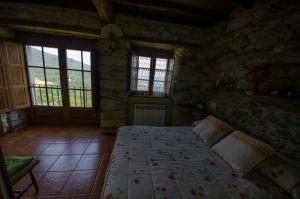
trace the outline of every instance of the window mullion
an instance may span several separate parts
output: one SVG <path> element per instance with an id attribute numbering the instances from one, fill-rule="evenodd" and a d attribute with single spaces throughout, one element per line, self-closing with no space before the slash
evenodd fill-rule
<path id="1" fill-rule="evenodd" d="M 168 83 L 169 85 L 168 78 L 170 71 L 169 70 L 170 60 L 168 57 L 167 62 L 167 71 L 166 69 L 165 74 L 164 89 L 166 97 L 168 95 L 169 95 L 168 91 L 167 90 L 169 86 Z"/>
<path id="2" fill-rule="evenodd" d="M 42 55 L 43 67 L 45 82 L 45 88 L 46 92 L 47 106 L 49 106 L 48 91 L 47 87 L 48 88 L 47 82 L 46 71 L 45 64 L 44 51 L 44 47 L 42 47 Z"/>
<path id="3" fill-rule="evenodd" d="M 84 84 L 85 86 L 84 81 L 84 75 L 83 60 L 83 53 L 81 50 L 81 62 L 82 72 L 81 70 L 82 75 L 82 96 L 85 96 L 84 94 L 85 92 Z M 85 106 L 86 108 L 86 105 L 85 98 L 83 97 L 84 108 Z M 80 92 L 81 94 L 81 91 L 79 91 Z M 80 100 L 82 100 L 81 98 Z"/>
<path id="4" fill-rule="evenodd" d="M 150 72 L 149 85 L 149 89 L 148 91 L 150 96 L 154 95 L 153 94 L 154 78 L 155 64 L 156 60 L 155 62 L 155 57 L 152 53 L 150 64 Z"/>
<path id="5" fill-rule="evenodd" d="M 135 89 L 136 87 L 136 91 L 138 91 L 138 84 L 139 74 L 138 76 L 139 72 L 139 67 L 140 69 L 139 64 L 139 56 L 137 56 L 137 67 L 136 80 L 135 85 L 136 83 Z"/>

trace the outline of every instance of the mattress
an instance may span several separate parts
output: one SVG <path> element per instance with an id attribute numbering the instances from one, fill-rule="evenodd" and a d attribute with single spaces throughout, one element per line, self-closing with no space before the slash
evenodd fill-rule
<path id="1" fill-rule="evenodd" d="M 225 161 L 219 157 L 200 139 L 191 131 L 191 127 L 159 127 L 137 126 L 124 126 L 119 129 L 103 189 L 102 196 L 103 199 L 189 199 L 197 198 L 218 199 L 251 199 L 280 199 L 289 197 L 283 190 L 261 175 L 253 171 L 245 178 L 239 177 Z"/>

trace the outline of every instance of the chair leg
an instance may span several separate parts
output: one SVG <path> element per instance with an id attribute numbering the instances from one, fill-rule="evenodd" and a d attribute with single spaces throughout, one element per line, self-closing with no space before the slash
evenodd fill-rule
<path id="1" fill-rule="evenodd" d="M 32 172 L 33 171 L 30 171 L 30 175 L 31 179 L 37 193 L 39 190 L 39 188 L 36 180 Z"/>

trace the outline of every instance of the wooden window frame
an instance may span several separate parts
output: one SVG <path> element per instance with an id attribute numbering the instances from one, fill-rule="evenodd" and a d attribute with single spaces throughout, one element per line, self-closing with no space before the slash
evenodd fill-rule
<path id="1" fill-rule="evenodd" d="M 53 107 L 61 107 L 63 106 L 62 99 L 62 85 L 61 78 L 60 81 L 60 86 L 56 88 L 60 93 L 60 95 L 57 95 L 61 97 L 61 102 L 59 102 L 60 106 L 55 106 L 54 104 L 50 105 L 48 91 L 49 88 L 47 84 L 47 76 L 46 69 L 56 70 L 60 73 L 59 77 L 60 79 L 61 77 L 61 71 L 60 67 L 56 68 L 52 67 L 46 67 L 45 61 L 44 48 L 48 48 L 48 46 L 43 45 L 37 47 L 41 47 L 42 51 L 42 61 L 43 65 L 41 66 L 30 65 L 28 64 L 27 55 L 25 51 L 26 57 L 26 66 L 28 73 L 29 74 L 30 74 L 29 69 L 31 68 L 35 68 L 42 69 L 43 71 L 45 82 L 44 81 L 45 85 L 43 86 L 39 86 L 37 87 L 32 85 L 30 81 L 30 77 L 28 76 L 29 85 L 31 97 L 32 99 L 32 89 L 34 89 L 34 93 L 36 92 L 35 90 L 36 88 L 45 89 L 47 105 L 43 105 L 43 102 L 41 105 L 33 103 L 33 101 L 37 102 L 36 97 L 36 94 L 34 94 L 35 98 L 31 100 L 33 106 Z M 58 64 L 59 62 L 59 48 L 57 48 L 58 51 Z M 52 99 L 53 97 L 53 88 L 52 90 Z M 57 47 L 50 47 L 52 48 L 56 48 Z M 25 46 L 29 46 L 31 45 L 27 45 Z"/>
<path id="2" fill-rule="evenodd" d="M 164 50 L 156 49 L 145 48 L 135 47 L 132 52 L 131 55 L 130 60 L 130 68 L 129 81 L 130 79 L 129 87 L 130 95 L 134 96 L 135 95 L 139 96 L 162 97 L 171 97 L 171 91 L 173 82 L 174 74 L 174 67 L 173 65 L 173 70 L 169 70 L 170 64 L 170 59 L 174 59 L 172 51 L 168 51 Z M 144 91 L 132 90 L 131 86 L 132 76 L 132 57 L 134 56 L 138 56 L 148 57 L 151 59 L 150 62 L 149 80 L 145 80 L 145 81 L 149 81 L 149 84 L 148 91 Z M 166 70 L 162 69 L 161 70 L 167 72 L 166 73 L 164 81 L 155 80 L 155 70 L 159 70 L 161 69 L 155 69 L 156 63 L 156 59 L 158 58 L 167 59 L 167 68 Z M 164 92 L 164 95 L 156 95 L 154 91 L 153 93 L 154 86 L 154 82 L 164 82 L 164 86 L 166 89 L 166 83 L 167 73 L 171 71 L 171 77 L 170 88 L 168 92 Z M 138 75 L 138 71 L 140 67 L 137 67 L 137 73 Z M 136 81 L 140 80 L 141 79 L 136 79 Z"/>
<path id="3" fill-rule="evenodd" d="M 90 89 L 86 89 L 84 88 L 85 82 L 84 76 L 85 72 L 91 74 L 91 79 L 92 77 L 92 65 L 90 66 L 90 70 L 84 70 L 83 56 L 83 52 L 90 52 L 88 53 L 92 54 L 92 52 L 85 50 L 77 50 L 75 51 L 80 51 L 81 57 L 81 69 L 76 69 L 68 68 L 68 66 L 66 66 L 67 73 L 67 77 L 69 71 L 76 71 L 81 73 L 82 79 L 82 83 L 83 87 L 82 89 L 74 88 L 73 89 L 69 87 L 69 83 L 68 86 L 66 89 L 69 93 L 69 100 L 70 98 L 70 91 L 73 90 L 75 91 L 75 100 L 76 98 L 76 91 L 74 90 L 82 90 L 83 96 L 84 96 L 86 91 L 91 92 L 91 96 L 92 98 L 93 94 L 92 82 L 91 83 L 91 87 Z M 76 106 L 76 99 L 75 102 L 75 106 L 68 105 L 71 107 L 69 108 L 89 108 L 93 107 L 93 99 L 92 102 L 91 107 L 87 107 L 86 100 L 86 98 L 84 97 L 83 104 L 83 106 Z M 65 49 L 66 53 L 66 59 L 67 57 L 67 50 L 75 50 L 73 49 Z M 90 80 L 92 81 L 92 79 Z M 91 60 L 91 57 L 90 58 Z M 70 100 L 69 101 L 70 103 Z"/>
<path id="4" fill-rule="evenodd" d="M 16 40 L 24 44 L 24 53 L 25 51 L 25 46 L 28 45 L 47 47 L 54 48 L 58 48 L 59 66 L 67 67 L 66 54 L 67 49 L 83 51 L 89 51 L 91 54 L 91 77 L 92 103 L 92 107 L 87 107 L 87 109 L 92 108 L 95 112 L 100 109 L 99 80 L 99 69 L 98 65 L 99 55 L 98 50 L 97 41 L 93 39 L 81 38 L 69 36 L 62 36 L 45 34 L 31 33 L 20 31 L 16 31 Z M 67 74 L 61 73 L 61 89 L 66 85 L 62 85 L 62 78 L 67 78 Z M 82 108 L 80 107 L 69 107 L 72 108 Z M 50 109 L 54 106 L 49 106 Z M 60 71 L 65 71 L 61 69 L 60 69 Z M 61 96 L 65 99 L 66 97 Z M 28 77 L 28 82 L 30 82 Z M 66 71 L 69 69 L 64 70 Z"/>

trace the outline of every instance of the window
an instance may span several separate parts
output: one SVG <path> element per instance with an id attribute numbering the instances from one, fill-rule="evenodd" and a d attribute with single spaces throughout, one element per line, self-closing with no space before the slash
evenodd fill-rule
<path id="1" fill-rule="evenodd" d="M 54 48 L 39 46 L 26 46 L 27 63 L 29 72 L 30 86 L 33 104 L 33 105 L 44 106 L 62 106 L 61 86 L 58 54 L 58 49 Z"/>
<path id="2" fill-rule="evenodd" d="M 162 96 L 169 96 L 171 88 L 173 72 L 174 68 L 174 59 L 169 55 L 150 53 L 147 56 L 147 53 L 135 53 L 132 55 L 131 70 L 131 93 L 137 95 Z"/>
<path id="3" fill-rule="evenodd" d="M 92 98 L 91 75 L 91 53 L 87 51 L 73 50 L 67 49 L 67 62 L 68 82 L 68 86 L 70 106 L 73 107 L 92 107 Z"/>
<path id="4" fill-rule="evenodd" d="M 35 46 L 27 45 L 26 48 L 27 61 L 32 101 L 33 105 L 38 106 L 60 107 L 64 106 L 73 107 L 91 108 L 92 104 L 91 57 L 91 51 L 74 50 L 62 48 L 62 49 L 39 46 Z M 66 57 L 62 63 L 66 63 L 66 66 L 61 66 L 60 64 L 62 57 Z M 59 49 L 63 56 L 59 55 Z M 62 78 L 60 74 L 66 74 Z M 67 105 L 65 98 L 69 100 Z"/>

